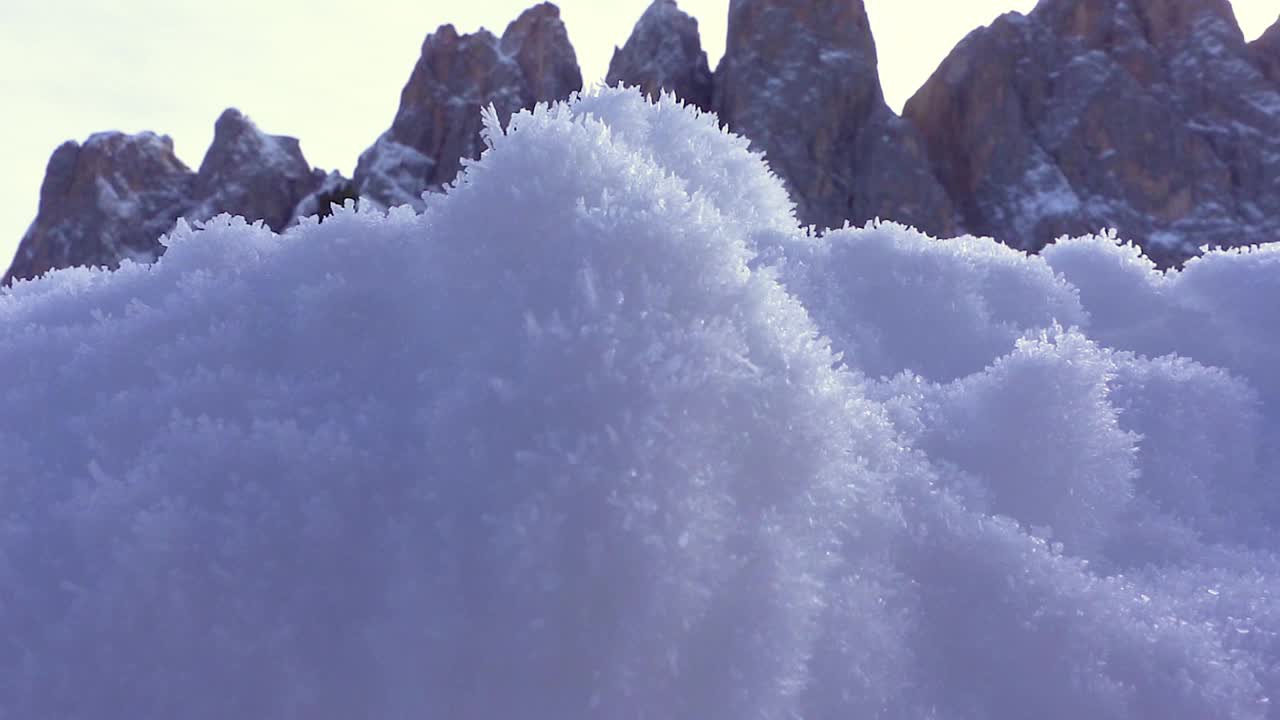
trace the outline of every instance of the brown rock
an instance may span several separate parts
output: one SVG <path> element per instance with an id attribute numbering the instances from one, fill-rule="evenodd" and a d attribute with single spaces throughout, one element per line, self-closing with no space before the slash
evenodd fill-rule
<path id="1" fill-rule="evenodd" d="M 176 158 L 170 138 L 149 133 L 130 135 L 114 132 L 94 134 L 82 145 L 70 141 L 57 149 L 51 158 L 42 187 L 38 217 L 24 237 L 4 282 L 38 276 L 52 269 L 76 266 L 117 267 L 123 259 L 150 263 L 164 252 L 158 237 L 170 231 L 179 217 L 200 221 L 225 212 L 260 221 L 279 231 L 293 221 L 300 200 L 320 190 L 325 174 L 308 166 L 295 138 L 262 134 L 242 113 L 230 108 L 215 122 L 215 137 L 196 174 Z"/>
<path id="2" fill-rule="evenodd" d="M 508 26 L 501 39 L 500 46 L 503 54 L 515 60 L 525 84 L 522 90 L 522 107 L 530 107 L 538 102 L 567 99 L 571 93 L 581 90 L 584 85 L 575 54 L 557 6 L 548 2 L 543 2 L 527 10 Z"/>
<path id="3" fill-rule="evenodd" d="M 51 157 L 41 189 L 38 216 L 23 237 L 14 260 L 3 281 L 6 286 L 14 280 L 35 278 L 53 269 L 77 266 L 117 267 L 122 259 L 151 262 L 162 252 L 158 237 L 169 230 L 187 206 L 194 175 L 174 154 L 171 138 L 147 132 L 134 135 L 111 132 L 92 135 L 83 145 L 69 141 L 58 148 Z"/>
<path id="4" fill-rule="evenodd" d="M 764 152 L 773 170 L 783 179 L 795 199 L 802 222 L 835 228 L 848 220 L 858 224 L 875 217 L 898 220 L 934 234 L 949 235 L 958 230 L 952 205 L 931 171 L 921 143 L 913 129 L 886 106 L 878 75 L 876 50 L 862 0 L 732 0 L 730 10 L 727 46 L 715 78 L 715 110 L 730 129 L 751 139 L 753 147 Z"/>
<path id="5" fill-rule="evenodd" d="M 385 205 L 408 204 L 421 207 L 420 193 L 438 188 L 454 179 L 464 158 L 477 158 L 484 147 L 480 138 L 481 109 L 493 103 L 504 123 L 516 111 L 544 101 L 562 100 L 583 87 L 574 51 L 556 6 L 545 2 L 522 13 L 506 30 L 500 41 L 485 29 L 471 35 L 459 35 L 451 25 L 444 25 L 424 40 L 421 55 L 402 93 L 399 109 L 390 129 L 361 155 L 353 178 L 362 195 Z"/>
<path id="6" fill-rule="evenodd" d="M 1009 14 L 967 36 L 906 106 L 905 116 L 921 129 L 937 174 L 961 210 L 966 228 L 1033 251 L 1063 234 L 1084 234 L 1108 227 L 1143 245 L 1158 262 L 1172 265 L 1192 255 L 1200 245 L 1238 245 L 1274 239 L 1280 211 L 1280 94 L 1255 66 L 1226 0 L 1043 0 L 1030 15 Z"/>
<path id="7" fill-rule="evenodd" d="M 193 189 L 193 208 L 184 214 L 191 220 L 204 220 L 221 213 L 241 216 L 251 221 L 262 220 L 275 231 L 283 230 L 294 218 L 294 210 L 300 199 L 316 190 L 324 178 L 324 172 L 312 170 L 302 153 L 297 138 L 267 135 L 236 109 L 227 109 L 216 121 L 214 138 L 197 173 Z"/>
<path id="8" fill-rule="evenodd" d="M 654 0 L 637 23 L 622 49 L 615 48 L 606 78 L 606 84 L 610 86 L 621 84 L 637 87 L 648 96 L 655 99 L 664 91 L 673 93 L 681 100 L 705 110 L 712 108 L 713 78 L 706 54 L 702 49 L 696 19 L 680 11 L 674 0 Z"/>

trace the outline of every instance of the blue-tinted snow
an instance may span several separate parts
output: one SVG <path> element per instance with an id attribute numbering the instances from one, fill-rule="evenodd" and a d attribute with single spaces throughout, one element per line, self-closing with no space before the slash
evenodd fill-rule
<path id="1" fill-rule="evenodd" d="M 445 196 L 426 196 L 426 210 L 344 211 L 278 235 L 227 217 L 175 232 L 155 265 L 57 272 L 0 296 L 0 659 L 0 718 L 952 718 L 1273 718 L 1280 682 L 1276 477 L 1280 397 L 1280 248 L 1208 255 L 1167 276 L 1109 236 L 1062 242 L 1035 258 L 977 238 L 937 241 L 891 223 L 810 236 L 795 225 L 789 200 L 764 164 L 709 116 L 627 91 L 603 90 L 568 104 L 517 115 L 505 133 L 489 118 L 490 149 Z"/>

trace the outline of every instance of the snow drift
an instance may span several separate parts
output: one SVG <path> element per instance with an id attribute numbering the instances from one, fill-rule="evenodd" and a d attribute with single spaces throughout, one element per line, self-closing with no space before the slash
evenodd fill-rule
<path id="1" fill-rule="evenodd" d="M 698 111 L 630 91 L 606 90 L 514 117 L 505 131 L 487 117 L 489 151 L 422 212 L 345 210 L 280 234 L 227 217 L 172 233 L 157 264 L 57 272 L 0 296 L 0 504 L 0 718 L 137 718 L 1175 718 L 1273 718 L 1280 685 L 1280 565 L 1276 560 L 1280 339 L 1271 312 L 1280 305 L 1280 247 L 1210 255 L 1166 276 L 1109 236 L 1067 241 L 1034 258 L 978 238 L 938 241 L 889 223 L 810 236 L 761 158 Z"/>

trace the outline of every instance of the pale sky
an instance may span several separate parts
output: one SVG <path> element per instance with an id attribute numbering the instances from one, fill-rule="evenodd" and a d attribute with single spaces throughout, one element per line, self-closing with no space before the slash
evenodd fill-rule
<path id="1" fill-rule="evenodd" d="M 211 140 L 214 120 L 227 107 L 238 107 L 268 133 L 297 136 L 311 165 L 350 173 L 358 155 L 390 124 L 425 35 L 446 22 L 465 32 L 484 26 L 499 34 L 532 0 L 397 0 L 357 3 L 341 0 L 125 0 L 0 0 L 0 97 L 4 105 L 0 135 L 0 272 L 7 267 L 20 237 L 36 214 L 39 187 L 49 155 L 61 142 L 104 130 L 153 131 L 172 136 L 179 157 L 195 170 Z M 890 104 L 897 110 L 964 35 L 1009 10 L 1030 11 L 1036 0 L 865 0 L 878 47 L 882 80 Z M 559 0 L 587 85 L 603 80 L 614 45 L 621 45 L 650 0 Z M 723 50 L 728 0 L 680 0 L 680 6 L 699 20 L 703 43 L 714 66 Z M 1255 38 L 1278 17 L 1276 0 L 1232 0 L 1246 37 Z"/>

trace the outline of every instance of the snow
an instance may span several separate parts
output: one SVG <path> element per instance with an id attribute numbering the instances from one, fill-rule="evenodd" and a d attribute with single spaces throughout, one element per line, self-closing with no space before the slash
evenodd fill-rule
<path id="1" fill-rule="evenodd" d="M 982 370 L 993 360 L 1012 351 L 1017 340 L 1031 330 L 1059 323 L 1082 325 L 1088 321 L 1076 289 L 1056 275 L 1042 259 L 985 239 L 959 238 L 940 243 L 910 228 L 890 223 L 873 224 L 861 229 L 844 229 L 830 233 L 820 242 L 805 242 L 788 249 L 785 279 L 849 363 L 870 376 L 891 376 L 905 369 L 934 381 L 950 381 Z"/>
<path id="2" fill-rule="evenodd" d="M 1014 208 L 1014 222 L 1027 238 L 1035 237 L 1034 229 L 1037 222 L 1044 218 L 1068 215 L 1079 211 L 1081 202 L 1070 182 L 1044 149 L 1037 147 L 1033 150 L 1033 158 L 1030 166 L 1026 168 L 1017 186 L 1032 189 L 1030 193 L 1006 204 Z"/>
<path id="3" fill-rule="evenodd" d="M 813 236 L 797 226 L 790 201 L 761 158 L 696 110 L 607 88 L 568 103 L 515 115 L 506 131 L 487 115 L 489 150 L 444 193 L 424 195 L 422 208 L 347 208 L 280 233 L 225 216 L 174 231 L 156 264 L 58 271 L 0 294 L 0 609 L 0 717 L 137 718 L 591 718 L 1270 718 L 1280 686 L 1276 470 L 1280 465 L 1279 249 L 1210 253 L 1167 275 L 1110 235 L 1061 241 L 1036 258 L 976 237 L 940 241 L 888 222 Z"/>

